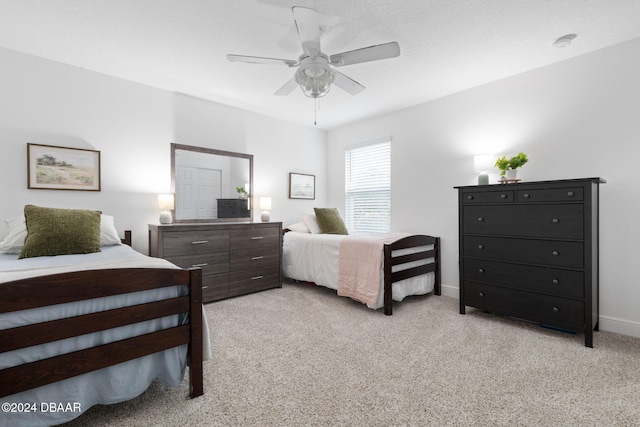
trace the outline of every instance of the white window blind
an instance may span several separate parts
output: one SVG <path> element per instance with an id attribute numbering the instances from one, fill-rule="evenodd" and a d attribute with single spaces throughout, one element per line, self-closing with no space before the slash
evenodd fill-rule
<path id="1" fill-rule="evenodd" d="M 391 143 L 390 138 L 377 142 L 345 148 L 345 217 L 347 227 L 351 233 L 356 234 L 385 233 L 390 231 L 390 212 L 391 206 L 390 199 L 391 193 L 390 180 L 391 158 Z"/>

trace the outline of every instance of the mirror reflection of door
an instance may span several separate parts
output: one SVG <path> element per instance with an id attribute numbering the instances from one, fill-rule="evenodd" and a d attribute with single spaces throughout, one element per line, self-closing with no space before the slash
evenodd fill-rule
<path id="1" fill-rule="evenodd" d="M 176 165 L 175 172 L 175 180 L 177 198 L 176 203 L 176 213 L 177 217 L 187 219 L 197 219 L 218 218 L 217 207 L 217 199 L 221 197 L 221 191 L 222 171 L 218 169 L 211 169 Z"/>

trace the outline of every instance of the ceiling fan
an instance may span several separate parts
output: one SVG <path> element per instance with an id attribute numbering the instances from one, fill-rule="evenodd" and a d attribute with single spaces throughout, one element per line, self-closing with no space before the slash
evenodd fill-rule
<path id="1" fill-rule="evenodd" d="M 284 64 L 291 68 L 297 67 L 294 77 L 274 93 L 278 96 L 289 95 L 296 87 L 300 87 L 304 95 L 316 99 L 327 94 L 332 83 L 354 96 L 366 88 L 354 80 L 341 73 L 334 68 L 349 65 L 396 57 L 400 55 L 400 48 L 398 42 L 391 42 L 330 55 L 327 55 L 321 51 L 320 42 L 321 33 L 317 11 L 303 7 L 293 7 L 292 10 L 303 52 L 297 60 L 282 59 L 228 54 L 227 59 L 232 62 L 241 62 L 263 64 Z"/>

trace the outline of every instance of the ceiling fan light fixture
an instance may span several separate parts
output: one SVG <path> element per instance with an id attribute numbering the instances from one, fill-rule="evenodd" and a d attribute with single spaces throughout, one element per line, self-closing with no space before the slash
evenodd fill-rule
<path id="1" fill-rule="evenodd" d="M 299 85 L 305 96 L 312 98 L 317 98 L 325 96 L 329 92 L 331 84 L 335 81 L 335 75 L 328 64 L 316 60 L 312 60 L 300 66 L 295 75 L 295 80 Z"/>
<path id="2" fill-rule="evenodd" d="M 573 43 L 571 42 L 578 36 L 575 34 L 566 34 L 556 39 L 552 44 L 554 47 L 559 48 L 564 48 L 569 46 Z"/>

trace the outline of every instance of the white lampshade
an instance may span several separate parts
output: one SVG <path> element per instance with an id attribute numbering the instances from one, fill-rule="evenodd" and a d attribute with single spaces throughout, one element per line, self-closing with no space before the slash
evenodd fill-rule
<path id="1" fill-rule="evenodd" d="M 494 154 L 482 154 L 474 156 L 474 170 L 477 172 L 485 172 L 493 169 L 496 159 Z"/>
<path id="2" fill-rule="evenodd" d="M 260 209 L 265 210 L 270 210 L 271 208 L 271 197 L 260 197 Z"/>

